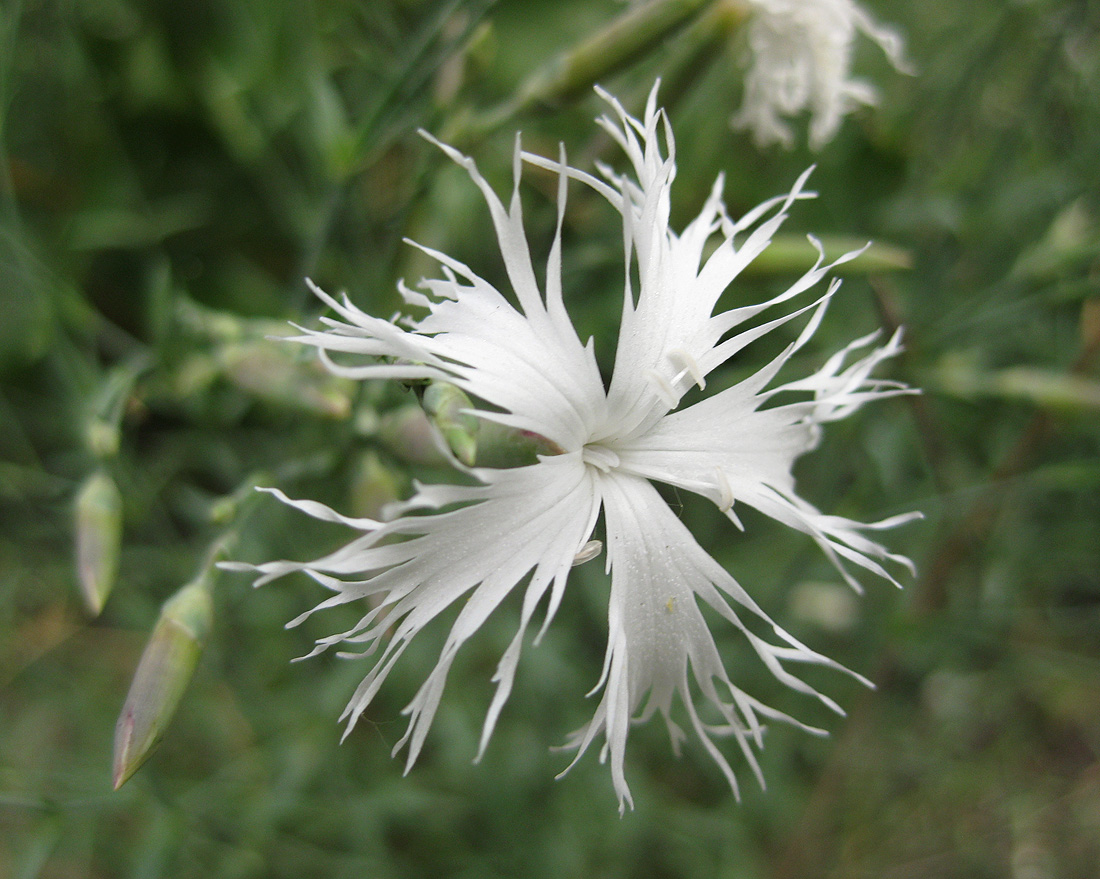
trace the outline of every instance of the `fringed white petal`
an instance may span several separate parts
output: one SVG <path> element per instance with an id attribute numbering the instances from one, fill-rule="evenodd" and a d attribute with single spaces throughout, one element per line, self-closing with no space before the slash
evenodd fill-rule
<path id="1" fill-rule="evenodd" d="M 841 711 L 835 703 L 787 671 L 784 662 L 814 663 L 844 670 L 834 662 L 810 650 L 776 626 L 739 585 L 698 543 L 646 480 L 614 473 L 597 478 L 605 509 L 608 558 L 612 580 L 609 610 L 609 639 L 603 672 L 597 687 L 604 691 L 592 721 L 570 736 L 566 748 L 576 750 L 578 759 L 598 736 L 604 737 L 600 760 L 608 760 L 621 811 L 634 804 L 625 778 L 624 757 L 630 723 L 647 721 L 657 711 L 665 718 L 675 748 L 683 735 L 670 715 L 675 696 L 684 704 L 693 731 L 724 774 L 736 794 L 739 789 L 735 773 L 713 738 L 733 736 L 761 785 L 763 780 L 753 748 L 762 748 L 763 720 L 779 720 L 807 727 L 756 700 L 732 683 L 699 607 L 702 601 L 743 634 L 761 660 L 783 683 L 816 698 L 832 710 Z M 782 642 L 775 645 L 749 630 L 734 607 L 761 620 Z M 719 723 L 704 722 L 696 704 L 696 690 Z"/>
<path id="2" fill-rule="evenodd" d="M 604 169 L 608 185 L 567 166 L 563 158 L 555 163 L 525 155 L 529 161 L 593 185 L 619 209 L 623 219 L 625 256 L 624 298 L 614 371 L 607 397 L 609 415 L 594 439 L 612 442 L 646 431 L 675 406 L 691 386 L 705 387 L 705 376 L 751 341 L 792 318 L 798 311 L 723 341 L 725 334 L 769 308 L 794 298 L 822 280 L 834 267 L 855 257 L 859 250 L 826 265 L 823 257 L 785 292 L 764 302 L 714 314 L 719 298 L 745 267 L 769 245 L 796 200 L 812 196 L 805 188 L 810 170 L 801 175 L 787 195 L 766 202 L 735 223 L 728 217 L 721 195 L 720 177 L 698 216 L 679 236 L 668 227 L 670 191 L 675 175 L 675 142 L 663 111 L 657 109 L 655 85 L 642 120 L 630 116 L 616 99 L 600 91 L 614 111 L 598 120 L 624 150 L 633 168 L 633 178 Z M 636 299 L 631 286 L 631 263 L 636 259 L 639 284 Z M 717 234 L 718 246 L 703 260 L 706 243 Z"/>
<path id="3" fill-rule="evenodd" d="M 487 484 L 474 487 L 447 487 L 439 493 L 427 488 L 409 507 L 432 509 L 448 506 L 444 512 L 404 516 L 385 524 L 345 519 L 322 505 L 306 501 L 287 501 L 305 513 L 370 530 L 338 551 L 311 562 L 272 562 L 254 566 L 261 583 L 297 570 L 307 573 L 335 593 L 313 610 L 340 605 L 375 595 L 377 604 L 348 631 L 320 640 L 314 653 L 340 643 L 365 646 L 368 654 L 385 641 L 384 649 L 343 714 L 350 728 L 364 711 L 411 640 L 440 613 L 460 599 L 466 598 L 433 670 L 405 711 L 411 717 L 408 730 L 394 750 L 408 744 L 407 768 L 415 761 L 436 711 L 450 667 L 461 645 L 478 630 L 490 613 L 527 577 L 519 629 L 493 677 L 498 687 L 488 713 L 479 753 L 484 750 L 500 711 L 509 694 L 525 631 L 539 603 L 549 594 L 546 624 L 560 603 L 573 562 L 590 537 L 599 507 L 591 476 L 576 453 L 548 459 L 536 465 L 517 469 L 475 471 Z M 397 543 L 381 542 L 394 535 L 409 538 Z"/>
<path id="4" fill-rule="evenodd" d="M 764 369 L 735 386 L 661 419 L 645 434 L 624 440 L 616 446 L 622 471 L 690 490 L 711 499 L 740 527 L 732 506 L 743 502 L 812 537 L 852 588 L 861 589 L 844 564 L 846 560 L 897 585 L 896 579 L 877 562 L 890 561 L 912 570 L 911 561 L 862 536 L 861 531 L 897 526 L 920 516 L 899 516 L 873 526 L 842 518 L 824 515 L 796 494 L 792 469 L 796 459 L 816 446 L 821 424 L 847 416 L 867 402 L 913 391 L 900 383 L 870 378 L 871 369 L 900 350 L 899 335 L 845 368 L 845 358 L 854 350 L 869 343 L 874 336 L 860 338 L 834 356 L 814 375 L 770 389 L 765 387 L 808 336 L 807 332 Z M 796 391 L 813 393 L 811 400 L 760 408 L 777 393 Z"/>
<path id="5" fill-rule="evenodd" d="M 560 177 L 558 222 L 548 262 L 545 298 L 540 292 L 524 234 L 518 190 L 521 151 L 517 140 L 513 198 L 507 210 L 483 178 L 471 159 L 426 135 L 467 171 L 485 197 L 496 229 L 498 242 L 518 308 L 508 298 L 463 263 L 431 248 L 419 247 L 442 264 L 444 277 L 421 282 L 428 295 L 414 293 L 401 286 L 406 299 L 430 312 L 407 328 L 365 314 L 346 299 L 338 301 L 311 284 L 311 288 L 342 320 L 324 319 L 326 330 L 307 330 L 290 340 L 318 347 L 324 364 L 332 373 L 355 379 L 423 379 L 451 381 L 473 397 L 509 414 L 511 424 L 540 434 L 566 450 L 579 449 L 595 425 L 606 420 L 606 400 L 592 346 L 582 345 L 565 309 L 561 284 L 561 237 L 567 176 Z M 329 353 L 361 355 L 355 364 L 334 360 Z"/>

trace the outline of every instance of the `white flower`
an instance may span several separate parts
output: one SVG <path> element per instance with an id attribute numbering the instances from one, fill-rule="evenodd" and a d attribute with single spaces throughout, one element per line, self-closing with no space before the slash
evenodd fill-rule
<path id="1" fill-rule="evenodd" d="M 789 147 L 793 139 L 790 127 L 781 119 L 808 109 L 811 113 L 810 144 L 816 150 L 833 137 L 844 116 L 857 106 L 876 103 L 877 92 L 868 82 L 850 78 L 851 53 L 856 34 L 861 32 L 878 44 L 898 71 L 909 72 L 903 57 L 902 38 L 892 29 L 877 25 L 854 0 L 747 0 L 754 11 L 748 24 L 748 39 L 751 51 L 742 107 L 731 120 L 735 127 L 751 129 L 758 144 L 765 145 L 777 141 Z"/>
<path id="2" fill-rule="evenodd" d="M 407 746 L 407 772 L 422 748 L 456 653 L 513 589 L 524 591 L 519 629 L 500 660 L 477 755 L 480 759 L 510 692 L 528 628 L 540 603 L 546 606 L 536 644 L 561 603 L 574 561 L 591 555 L 593 533 L 602 510 L 610 576 L 609 637 L 603 669 L 593 692 L 603 691 L 591 722 L 571 735 L 566 746 L 582 754 L 600 737 L 622 811 L 632 800 L 623 771 L 628 728 L 660 711 L 676 748 L 685 736 L 670 715 L 676 695 L 682 701 L 691 728 L 737 792 L 735 774 L 714 739 L 733 738 L 759 779 L 753 746 L 762 747 L 763 720 L 794 721 L 739 689 L 727 674 L 699 605 L 707 605 L 741 634 L 780 681 L 840 712 L 838 705 L 790 673 L 788 665 L 808 662 L 840 668 L 778 628 L 735 579 L 704 551 L 657 491 L 654 481 L 695 492 L 713 501 L 740 528 L 734 505 L 745 504 L 811 536 L 854 588 L 847 562 L 893 581 L 880 561 L 911 564 L 863 535 L 913 518 L 907 514 L 868 525 L 821 513 L 796 495 L 791 470 L 795 459 L 816 446 L 821 424 L 847 416 L 868 401 L 906 392 L 900 384 L 869 378 L 872 367 L 900 350 L 897 336 L 847 363 L 872 337 L 856 340 L 809 377 L 773 387 L 775 374 L 815 331 L 837 281 L 817 301 L 743 329 L 764 311 L 793 299 L 823 278 L 831 266 L 818 264 L 773 300 L 714 312 L 718 298 L 740 271 L 766 247 L 794 202 L 803 197 L 804 174 L 789 195 L 766 202 L 735 223 L 724 210 L 719 179 L 699 216 L 678 235 L 668 227 L 669 195 L 675 171 L 673 138 L 663 111 L 656 109 L 656 86 L 640 122 L 606 94 L 614 113 L 599 120 L 627 154 L 633 173 L 622 176 L 601 166 L 602 180 L 564 163 L 514 151 L 515 191 L 506 207 L 467 158 L 443 143 L 439 147 L 466 169 L 488 203 L 511 289 L 509 296 L 448 255 L 422 248 L 441 263 L 443 278 L 422 282 L 423 293 L 399 285 L 407 303 L 427 315 L 398 323 L 376 318 L 313 288 L 338 316 L 296 340 L 315 347 L 330 371 L 351 378 L 451 381 L 477 401 L 477 417 L 538 434 L 562 451 L 523 468 L 466 470 L 478 484 L 419 486 L 412 500 L 396 505 L 388 522 L 348 519 L 320 504 L 278 496 L 309 515 L 349 525 L 363 534 L 329 556 L 305 563 L 281 561 L 258 565 L 259 583 L 301 570 L 333 592 L 320 608 L 373 599 L 354 628 L 318 642 L 315 653 L 339 643 L 383 649 L 344 712 L 351 729 L 414 637 L 449 606 L 461 605 L 437 664 L 406 709 L 411 722 L 393 752 Z M 569 177 L 582 181 L 604 196 L 621 215 L 627 262 L 622 318 L 613 376 L 605 388 L 590 343 L 582 344 L 564 307 L 561 279 L 561 229 Z M 518 189 L 523 159 L 558 173 L 558 221 L 541 290 L 524 233 Z M 801 315 L 809 319 L 797 339 L 755 376 L 680 409 L 681 396 L 750 342 Z M 755 617 L 775 633 L 774 643 L 745 625 L 744 617 Z M 693 687 L 709 706 L 702 717 Z M 367 355 L 352 365 L 340 358 Z M 718 246 L 702 257 L 711 238 Z"/>

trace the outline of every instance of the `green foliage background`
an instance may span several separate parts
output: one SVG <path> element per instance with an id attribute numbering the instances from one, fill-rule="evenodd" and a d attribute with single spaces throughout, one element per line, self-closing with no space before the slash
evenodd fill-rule
<path id="1" fill-rule="evenodd" d="M 814 680 L 851 711 L 838 719 L 784 689 L 723 642 L 735 679 L 765 701 L 833 732 L 826 740 L 774 728 L 763 758 L 767 793 L 747 781 L 740 805 L 698 747 L 675 761 L 657 725 L 633 732 L 627 770 L 638 809 L 619 820 L 607 772 L 591 755 L 558 782 L 566 757 L 547 750 L 585 720 L 604 648 L 607 587 L 597 563 L 581 568 L 547 641 L 526 651 L 514 693 L 482 765 L 471 764 L 496 662 L 516 624 L 512 605 L 463 651 L 421 760 L 406 778 L 388 753 L 405 726 L 399 713 L 435 659 L 431 636 L 416 646 L 344 745 L 335 719 L 365 667 L 327 657 L 289 664 L 347 619 L 330 612 L 286 633 L 283 624 L 319 600 L 317 586 L 296 578 L 253 592 L 243 576 L 218 577 L 214 633 L 162 748 L 119 793 L 111 792 L 111 737 L 130 677 L 161 603 L 192 576 L 212 541 L 233 528 L 238 559 L 312 558 L 344 537 L 248 492 L 256 480 L 348 509 L 365 503 L 367 455 L 404 481 L 440 475 L 405 465 L 377 433 L 378 416 L 407 401 L 399 390 L 326 385 L 304 357 L 265 354 L 266 320 L 312 322 L 320 312 L 301 281 L 307 275 L 379 315 L 396 309 L 395 281 L 434 270 L 401 236 L 411 236 L 499 278 L 493 236 L 473 186 L 413 132 L 458 132 L 470 112 L 503 102 L 532 70 L 623 11 L 604 0 L 164 3 L 158 0 L 7 0 L 0 9 L 0 876 L 21 877 L 562 877 L 1093 877 L 1100 874 L 1100 73 L 1100 4 L 1087 0 L 869 2 L 877 19 L 903 28 L 917 76 L 895 74 L 872 45 L 861 45 L 856 66 L 883 89 L 880 108 L 855 114 L 821 153 L 760 151 L 726 124 L 738 101 L 740 74 L 731 45 L 692 59 L 681 35 L 603 82 L 636 111 L 658 72 L 679 143 L 674 226 L 693 216 L 719 170 L 732 214 L 784 190 L 811 161 L 819 199 L 797 207 L 788 229 L 886 242 L 909 250 L 911 270 L 849 276 L 798 371 L 875 325 L 905 324 L 908 351 L 892 368 L 925 395 L 869 408 L 835 428 L 798 470 L 802 494 L 824 509 L 865 520 L 921 508 L 927 520 L 887 535 L 887 543 L 917 560 L 920 576 L 899 593 L 872 581 L 854 619 L 822 613 L 812 599 L 839 601 L 829 567 L 804 538 L 751 515 L 744 536 L 689 498 L 676 499 L 702 541 L 796 636 L 878 682 L 874 693 L 836 675 Z M 99 619 L 84 614 L 73 570 L 73 496 L 97 464 L 88 434 L 112 382 L 123 382 L 120 449 L 104 464 L 124 496 L 124 540 L 118 581 Z M 567 302 L 608 363 L 618 309 L 621 243 L 613 216 L 576 186 L 567 219 Z M 533 108 L 467 147 L 497 186 L 505 186 L 514 129 L 532 150 L 552 155 L 560 139 L 581 167 L 607 152 L 590 121 L 602 108 L 588 93 L 554 108 Z M 545 254 L 553 231 L 552 181 L 530 171 L 526 205 L 533 248 Z M 726 295 L 753 302 L 791 275 L 760 271 Z M 724 377 L 765 362 L 761 349 Z"/>

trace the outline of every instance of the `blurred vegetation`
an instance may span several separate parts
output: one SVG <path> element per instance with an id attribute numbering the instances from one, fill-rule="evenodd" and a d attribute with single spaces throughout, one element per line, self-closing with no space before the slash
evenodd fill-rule
<path id="1" fill-rule="evenodd" d="M 398 714 L 435 660 L 430 634 L 412 651 L 343 746 L 335 720 L 365 666 L 326 657 L 289 664 L 342 622 L 333 611 L 287 633 L 282 625 L 317 602 L 317 586 L 298 578 L 253 593 L 242 576 L 213 575 L 213 631 L 163 746 L 119 792 L 111 792 L 111 741 L 133 672 L 162 606 L 225 544 L 236 559 L 311 558 L 343 537 L 250 490 L 265 483 L 360 514 L 440 472 L 411 445 L 401 389 L 334 382 L 296 349 L 265 340 L 319 315 L 304 276 L 380 315 L 396 309 L 395 281 L 435 270 L 402 236 L 451 252 L 493 280 L 501 274 L 487 217 L 470 183 L 415 134 L 417 127 L 454 133 L 498 186 L 507 180 L 514 129 L 544 155 L 563 140 L 575 165 L 609 153 L 590 121 L 602 109 L 587 91 L 477 128 L 540 66 L 624 12 L 611 0 L 164 3 L 157 0 L 8 0 L 0 9 L 0 876 L 19 877 L 507 877 L 1094 877 L 1100 874 L 1100 230 L 1100 4 L 1092 0 L 877 0 L 867 6 L 905 31 L 917 76 L 897 75 L 870 45 L 856 66 L 882 88 L 881 107 L 856 114 L 822 153 L 759 151 L 727 125 L 740 95 L 734 36 L 699 17 L 602 82 L 635 110 L 657 74 L 679 141 L 675 225 L 693 216 L 719 170 L 733 214 L 785 189 L 811 161 L 820 198 L 795 210 L 790 231 L 878 240 L 911 259 L 911 270 L 852 274 L 797 371 L 873 326 L 906 325 L 907 352 L 893 371 L 926 393 L 874 407 L 831 429 L 821 450 L 798 465 L 802 494 L 825 509 L 866 520 L 920 508 L 929 518 L 886 539 L 918 562 L 920 577 L 899 594 L 876 583 L 855 603 L 806 539 L 752 515 L 743 536 L 691 498 L 678 499 L 700 540 L 800 638 L 878 683 L 873 693 L 833 675 L 820 683 L 852 713 L 829 718 L 728 649 L 730 671 L 754 695 L 834 732 L 828 740 L 775 728 L 762 760 L 769 787 L 735 802 L 707 757 L 691 746 L 677 762 L 656 724 L 633 732 L 627 766 L 638 809 L 619 820 L 605 767 L 588 758 L 556 783 L 564 758 L 547 750 L 585 720 L 604 647 L 607 587 L 597 564 L 579 568 L 558 620 L 539 649 L 526 651 L 516 688 L 482 765 L 471 766 L 493 669 L 519 614 L 512 606 L 463 652 L 420 762 L 406 779 L 388 753 L 406 721 Z M 566 291 L 582 332 L 596 334 L 606 364 L 618 310 L 621 234 L 599 200 L 575 186 L 567 218 Z M 553 230 L 552 182 L 532 170 L 525 195 L 533 251 L 546 253 Z M 728 294 L 753 301 L 789 277 L 774 265 Z"/>

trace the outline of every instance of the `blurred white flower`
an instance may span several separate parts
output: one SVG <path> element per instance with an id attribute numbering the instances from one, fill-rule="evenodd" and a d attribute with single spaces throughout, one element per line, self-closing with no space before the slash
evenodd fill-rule
<path id="1" fill-rule="evenodd" d="M 339 643 L 383 649 L 344 712 L 351 729 L 417 633 L 453 604 L 460 606 L 436 665 L 405 710 L 411 721 L 393 753 L 407 746 L 407 772 L 421 751 L 457 651 L 514 589 L 524 592 L 518 630 L 500 661 L 477 755 L 480 759 L 511 690 L 526 633 L 540 602 L 546 606 L 536 644 L 562 602 L 572 566 L 599 549 L 591 540 L 602 510 L 610 581 L 609 636 L 594 717 L 567 739 L 578 758 L 600 737 L 621 809 L 633 804 L 623 769 L 629 726 L 661 712 L 676 750 L 686 736 L 670 715 L 677 695 L 692 730 L 737 792 L 737 780 L 715 739 L 732 738 L 757 776 L 764 720 L 794 721 L 738 688 L 727 673 L 699 605 L 704 604 L 740 633 L 778 680 L 840 712 L 839 706 L 791 673 L 788 666 L 802 662 L 841 668 L 785 633 L 699 544 L 652 484 L 657 481 L 710 499 L 740 529 L 735 505 L 746 504 L 814 539 L 849 584 L 858 589 L 846 563 L 894 581 L 880 561 L 912 566 L 863 534 L 909 521 L 909 514 L 866 525 L 822 513 L 796 495 L 791 469 L 797 457 L 815 447 L 822 424 L 848 416 L 867 402 L 908 391 L 897 383 L 870 378 L 871 369 L 900 350 L 897 336 L 875 349 L 871 337 L 857 339 L 810 376 L 775 386 L 776 374 L 817 328 L 838 281 L 812 303 L 744 328 L 766 309 L 783 306 L 821 280 L 832 266 L 819 263 L 784 292 L 765 302 L 715 311 L 718 298 L 744 267 L 766 247 L 795 201 L 806 196 L 804 174 L 788 195 L 770 200 L 735 222 L 725 213 L 719 178 L 699 216 L 677 235 L 669 227 L 669 194 L 675 171 L 673 136 L 654 89 L 640 122 L 604 93 L 613 113 L 598 120 L 625 151 L 632 170 L 624 175 L 602 166 L 600 179 L 551 159 L 514 151 L 514 191 L 506 207 L 467 156 L 438 143 L 481 189 L 490 211 L 511 289 L 508 296 L 451 256 L 421 247 L 442 265 L 442 278 L 422 282 L 423 293 L 399 285 L 407 304 L 427 315 L 391 323 L 314 290 L 339 315 L 296 339 L 315 348 L 332 373 L 357 379 L 433 380 L 453 383 L 476 400 L 476 417 L 540 435 L 561 452 L 514 469 L 462 468 L 477 484 L 418 486 L 414 498 L 391 509 L 389 522 L 346 518 L 318 503 L 276 495 L 305 513 L 363 532 L 343 548 L 311 562 L 276 561 L 255 566 L 260 583 L 300 570 L 333 592 L 320 608 L 373 599 L 353 629 L 319 641 L 314 654 Z M 564 307 L 561 274 L 562 221 L 569 177 L 591 186 L 621 213 L 626 265 L 622 317 L 613 375 L 605 388 L 590 343 L 582 344 Z M 541 289 L 525 238 L 518 188 L 524 159 L 558 174 L 558 221 Z M 782 353 L 753 376 L 682 408 L 681 397 L 747 344 L 803 315 L 807 324 Z M 332 354 L 366 356 L 354 363 L 334 361 Z"/>
<path id="2" fill-rule="evenodd" d="M 896 30 L 876 24 L 854 0 L 746 0 L 754 11 L 748 23 L 749 58 L 742 106 L 732 119 L 734 127 L 751 129 L 758 145 L 779 142 L 789 147 L 793 141 L 791 129 L 783 119 L 807 109 L 811 114 L 809 137 L 811 148 L 819 149 L 834 136 L 844 116 L 858 106 L 876 103 L 877 91 L 868 82 L 850 77 L 851 55 L 857 33 L 862 33 L 878 44 L 898 71 L 909 72 L 903 54 L 903 42 Z"/>

